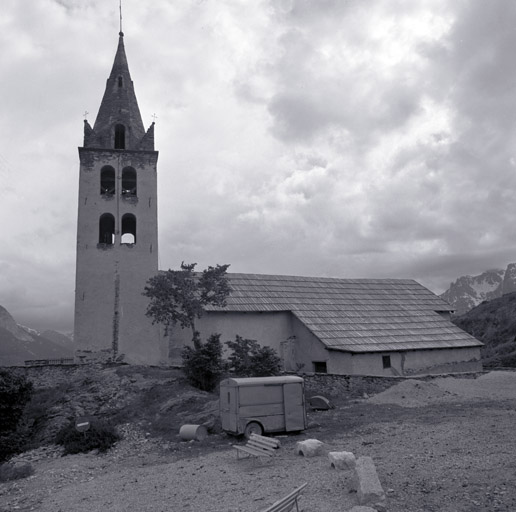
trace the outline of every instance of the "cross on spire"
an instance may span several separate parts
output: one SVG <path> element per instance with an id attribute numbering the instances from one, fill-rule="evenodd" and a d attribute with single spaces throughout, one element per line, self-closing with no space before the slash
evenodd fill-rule
<path id="1" fill-rule="evenodd" d="M 153 113 L 152 118 L 153 118 L 153 122 L 155 122 L 158 117 L 155 113 Z"/>
<path id="2" fill-rule="evenodd" d="M 120 20 L 120 35 L 123 35 L 122 24 L 122 0 L 119 0 L 119 4 Z"/>

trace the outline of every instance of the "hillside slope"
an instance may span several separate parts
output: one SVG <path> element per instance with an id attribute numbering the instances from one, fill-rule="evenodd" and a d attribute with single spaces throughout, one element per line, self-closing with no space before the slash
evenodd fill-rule
<path id="1" fill-rule="evenodd" d="M 516 367 L 516 292 L 482 303 L 463 315 L 456 317 L 453 321 L 456 325 L 486 344 L 482 350 L 482 357 L 484 366 L 489 367 L 497 366 Z"/>

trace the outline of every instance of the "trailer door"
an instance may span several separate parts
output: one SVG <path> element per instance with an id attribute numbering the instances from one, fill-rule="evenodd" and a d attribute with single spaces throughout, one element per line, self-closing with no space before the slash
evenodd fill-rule
<path id="1" fill-rule="evenodd" d="M 300 383 L 289 383 L 283 385 L 284 404 L 285 416 L 285 431 L 296 431 L 305 429 L 305 412 L 304 403 L 303 388 Z"/>
<path id="2" fill-rule="evenodd" d="M 220 393 L 220 412 L 222 427 L 225 430 L 232 432 L 237 433 L 237 406 L 238 408 L 237 399 L 237 387 L 221 386 Z"/>

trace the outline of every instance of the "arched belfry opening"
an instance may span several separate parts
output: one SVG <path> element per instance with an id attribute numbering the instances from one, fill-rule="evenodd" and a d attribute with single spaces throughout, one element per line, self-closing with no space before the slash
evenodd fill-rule
<path id="1" fill-rule="evenodd" d="M 122 195 L 128 197 L 137 196 L 137 174 L 135 169 L 131 167 L 125 167 L 122 172 Z"/>
<path id="2" fill-rule="evenodd" d="M 128 244 L 136 244 L 136 217 L 132 214 L 124 214 L 122 218 L 122 232 L 121 243 Z"/>
<path id="3" fill-rule="evenodd" d="M 113 245 L 115 241 L 115 219 L 113 215 L 109 213 L 105 213 L 100 216 L 99 222 L 99 243 L 107 245 Z"/>
<path id="4" fill-rule="evenodd" d="M 125 130 L 126 132 L 125 126 L 121 124 L 116 124 L 115 128 L 114 149 L 125 149 Z"/>
<path id="5" fill-rule="evenodd" d="M 115 169 L 110 166 L 105 166 L 101 169 L 100 180 L 100 194 L 102 195 L 111 196 L 115 194 L 115 182 L 116 184 L 115 175 Z"/>

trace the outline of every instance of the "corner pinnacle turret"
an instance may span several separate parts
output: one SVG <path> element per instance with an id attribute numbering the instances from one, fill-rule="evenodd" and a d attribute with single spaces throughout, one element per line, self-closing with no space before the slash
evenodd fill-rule
<path id="1" fill-rule="evenodd" d="M 128 66 L 124 45 L 124 34 L 120 31 L 118 46 L 111 72 L 107 81 L 105 91 L 93 129 L 86 120 L 84 127 L 84 147 L 91 147 L 103 149 L 153 150 L 149 143 L 150 137 L 145 137 L 146 133 L 143 124 Z"/>

